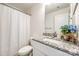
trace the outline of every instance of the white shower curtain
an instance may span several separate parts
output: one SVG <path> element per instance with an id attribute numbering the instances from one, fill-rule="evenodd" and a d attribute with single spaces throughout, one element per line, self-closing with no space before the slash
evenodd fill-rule
<path id="1" fill-rule="evenodd" d="M 30 30 L 30 24 L 29 26 L 30 22 L 30 16 L 18 11 L 11 8 L 3 5 L 1 3 L 0 6 L 0 55 L 6 55 L 4 56 L 9 55 L 16 55 L 16 54 L 19 49 L 20 48 L 28 44 L 29 40 L 29 34 L 30 36 L 29 32 L 30 34 L 29 28 Z"/>

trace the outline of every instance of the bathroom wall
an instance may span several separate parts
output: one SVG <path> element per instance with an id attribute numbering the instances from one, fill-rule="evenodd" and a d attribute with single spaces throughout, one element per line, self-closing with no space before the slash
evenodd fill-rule
<path id="1" fill-rule="evenodd" d="M 78 4 L 75 14 L 75 23 L 79 28 L 79 19 L 78 21 L 79 17 L 79 4 Z"/>
<path id="2" fill-rule="evenodd" d="M 69 14 L 70 16 L 69 11 L 70 10 L 69 7 L 64 8 L 56 11 L 49 12 L 51 13 L 46 14 L 45 19 L 45 32 L 50 33 L 52 33 L 56 31 L 57 32 L 58 31 L 59 33 L 59 28 L 61 25 L 68 24 L 69 20 Z"/>
<path id="3" fill-rule="evenodd" d="M 54 26 L 55 22 L 54 18 L 55 20 L 55 18 L 53 14 L 52 13 L 48 13 L 47 15 L 46 13 L 45 20 L 45 32 L 47 33 L 51 33 L 55 32 L 55 24 Z"/>
<path id="4" fill-rule="evenodd" d="M 75 7 L 76 3 L 71 3 L 70 6 L 70 24 L 75 24 L 75 15 L 73 15 L 73 14 Z"/>
<path id="5" fill-rule="evenodd" d="M 0 55 L 5 56 L 12 55 L 16 55 L 18 51 L 21 47 L 26 46 L 28 43 L 29 45 L 29 40 L 30 36 L 29 38 L 30 32 L 29 28 L 30 30 L 30 16 L 21 12 L 11 8 L 4 5 L 0 4 Z"/>
<path id="6" fill-rule="evenodd" d="M 77 25 L 78 31 L 78 42 L 79 40 L 79 2 L 78 5 L 74 15 L 74 19 L 72 20 L 74 20 L 76 25 Z"/>
<path id="7" fill-rule="evenodd" d="M 76 9 L 74 15 L 73 14 L 76 4 L 77 3 L 72 3 L 70 4 L 71 14 L 70 15 L 72 19 L 71 18 L 72 22 L 71 20 L 72 24 L 78 25 L 77 26 L 78 30 L 77 35 L 78 33 L 78 42 L 79 40 L 79 19 L 78 21 L 79 17 L 79 2 Z"/>
<path id="8" fill-rule="evenodd" d="M 31 13 L 32 14 L 31 17 L 31 37 L 36 37 L 34 38 L 38 39 L 42 38 L 42 35 L 44 31 L 44 27 L 45 23 L 44 22 L 45 18 L 44 20 L 45 14 L 45 10 L 44 5 L 39 3 L 40 4 L 38 4 L 32 8 Z"/>

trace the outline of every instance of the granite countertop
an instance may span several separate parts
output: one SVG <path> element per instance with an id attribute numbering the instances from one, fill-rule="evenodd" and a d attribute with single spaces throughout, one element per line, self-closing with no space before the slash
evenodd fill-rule
<path id="1" fill-rule="evenodd" d="M 71 43 L 66 42 L 62 40 L 56 40 L 59 38 L 51 38 L 53 39 L 47 38 L 43 38 L 45 39 L 36 40 L 38 39 L 31 39 L 33 40 L 46 45 L 51 47 L 62 51 L 72 55 L 75 56 L 79 56 L 79 46 L 76 45 Z"/>

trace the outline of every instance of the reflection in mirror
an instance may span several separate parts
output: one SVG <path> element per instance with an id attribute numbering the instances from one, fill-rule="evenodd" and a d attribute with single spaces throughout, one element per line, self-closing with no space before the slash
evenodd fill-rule
<path id="1" fill-rule="evenodd" d="M 65 41 L 73 42 L 73 43 L 76 43 L 77 42 L 77 27 L 74 22 L 73 22 L 75 19 L 71 19 L 74 18 L 72 15 L 74 13 L 75 14 L 75 11 L 74 10 L 76 10 L 76 9 L 73 9 L 73 12 L 71 8 L 71 4 L 68 3 L 51 3 L 51 4 L 45 6 L 45 34 L 49 35 L 49 36 L 52 36 L 52 37 L 57 36 L 58 38 L 64 39 Z M 77 7 L 76 8 L 77 8 Z M 72 17 L 72 18 L 71 18 Z"/>
<path id="2" fill-rule="evenodd" d="M 55 33 L 60 34 L 60 27 L 64 25 L 68 25 L 70 21 L 69 22 L 70 9 L 70 4 L 68 3 L 51 3 L 51 4 L 44 6 L 46 7 L 45 10 L 46 11 L 45 14 L 45 33 L 52 33 L 57 32 Z"/>

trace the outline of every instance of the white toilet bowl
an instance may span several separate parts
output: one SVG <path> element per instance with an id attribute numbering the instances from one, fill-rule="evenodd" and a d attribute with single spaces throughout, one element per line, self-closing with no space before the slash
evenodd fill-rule
<path id="1" fill-rule="evenodd" d="M 33 48 L 31 48 L 33 47 L 29 45 L 27 46 L 26 46 L 22 48 L 18 51 L 18 55 L 21 56 L 27 56 L 31 53 L 32 53 Z"/>

